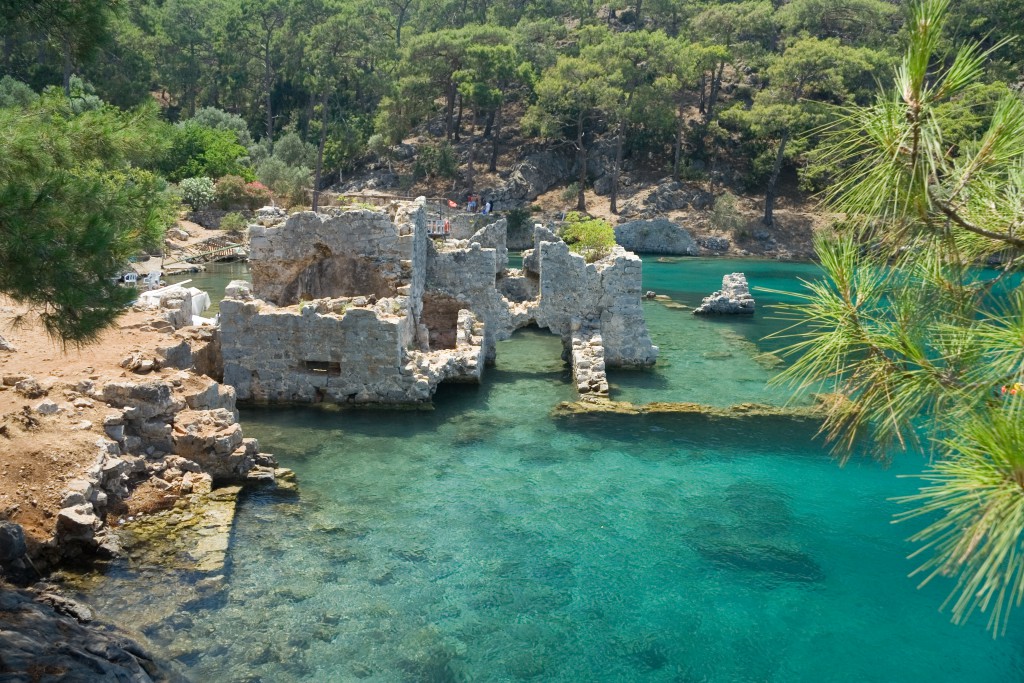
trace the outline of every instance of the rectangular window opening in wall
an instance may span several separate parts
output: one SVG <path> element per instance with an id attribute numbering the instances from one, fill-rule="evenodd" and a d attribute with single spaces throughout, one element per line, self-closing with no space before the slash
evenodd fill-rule
<path id="1" fill-rule="evenodd" d="M 319 361 L 308 360 L 300 362 L 300 366 L 302 370 L 316 374 L 321 374 L 329 376 L 339 376 L 341 372 L 340 362 L 328 361 Z"/>

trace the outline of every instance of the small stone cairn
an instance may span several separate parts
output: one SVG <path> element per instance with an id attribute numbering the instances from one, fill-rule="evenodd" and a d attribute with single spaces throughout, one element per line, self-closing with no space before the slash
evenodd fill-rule
<path id="1" fill-rule="evenodd" d="M 753 314 L 755 309 L 755 303 L 749 291 L 748 283 L 743 273 L 732 273 L 724 276 L 721 289 L 704 298 L 701 305 L 694 309 L 693 314 Z"/>

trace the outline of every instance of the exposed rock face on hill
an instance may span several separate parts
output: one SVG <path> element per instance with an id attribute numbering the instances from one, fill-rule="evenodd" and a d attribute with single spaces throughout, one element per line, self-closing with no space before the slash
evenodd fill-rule
<path id="1" fill-rule="evenodd" d="M 92 620 L 91 610 L 54 593 L 21 591 L 0 583 L 0 681 L 65 681 L 70 682 L 117 681 L 127 683 L 158 683 L 164 681 L 185 681 L 183 677 L 158 664 L 142 645 L 128 635 L 109 625 Z"/>
<path id="2" fill-rule="evenodd" d="M 621 211 L 621 215 L 628 218 L 648 218 L 685 208 L 704 209 L 710 207 L 713 203 L 713 198 L 711 194 L 701 189 L 690 186 L 685 186 L 677 181 L 664 180 L 643 198 L 631 199 L 623 204 Z"/>
<path id="3" fill-rule="evenodd" d="M 627 250 L 639 253 L 694 256 L 700 254 L 700 248 L 688 231 L 669 220 L 663 218 L 659 219 L 630 221 L 614 227 L 616 242 Z"/>
<path id="4" fill-rule="evenodd" d="M 516 207 L 533 200 L 556 185 L 564 181 L 572 172 L 572 163 L 564 155 L 548 150 L 529 155 L 513 168 L 507 181 L 495 188 L 487 188 L 481 191 L 481 196 L 492 200 L 497 208 L 503 210 Z"/>
<path id="5" fill-rule="evenodd" d="M 722 289 L 704 298 L 700 306 L 693 310 L 693 314 L 753 314 L 755 309 L 755 303 L 750 293 L 744 273 L 733 273 L 723 276 Z"/>

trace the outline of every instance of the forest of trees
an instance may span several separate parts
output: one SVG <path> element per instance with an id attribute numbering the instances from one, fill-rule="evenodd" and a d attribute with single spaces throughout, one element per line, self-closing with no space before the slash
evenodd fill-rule
<path id="1" fill-rule="evenodd" d="M 763 223 L 770 229 L 782 184 L 823 192 L 843 222 L 817 244 L 826 277 L 792 313 L 804 335 L 785 377 L 805 386 L 831 385 L 837 396 L 825 426 L 838 443 L 851 447 L 874 435 L 873 452 L 888 458 L 892 444 L 934 456 L 908 517 L 924 515 L 925 576 L 956 576 L 954 615 L 960 621 L 976 609 L 989 610 L 995 629 L 1024 598 L 1024 391 L 1004 398 L 997 389 L 1024 380 L 1024 295 L 1013 279 L 1024 260 L 1024 98 L 1023 16 L 1017 0 L 790 0 L 597 2 L 569 0 L 0 0 L 0 291 L 39 308 L 53 337 L 85 342 L 117 316 L 126 296 L 108 280 L 130 252 L 155 242 L 182 202 L 196 206 L 226 197 L 299 203 L 370 161 L 388 163 L 404 139 L 419 134 L 417 168 L 450 178 L 461 193 L 473 190 L 477 174 L 509 167 L 512 138 L 570 150 L 577 157 L 576 209 L 586 211 L 587 157 L 597 143 L 614 151 L 609 203 L 616 213 L 623 162 L 640 159 L 657 176 L 712 181 L 726 164 L 738 189 L 763 197 Z M 1002 262 L 1004 271 L 987 280 L 976 277 L 981 262 Z"/>
<path id="2" fill-rule="evenodd" d="M 623 158 L 638 158 L 677 177 L 700 179 L 724 160 L 741 170 L 742 190 L 764 195 L 764 223 L 770 225 L 781 178 L 799 178 L 805 190 L 821 190 L 834 169 L 818 152 L 818 129 L 835 117 L 836 105 L 867 102 L 898 59 L 907 13 L 906 2 L 879 0 L 823 0 L 665 1 L 600 4 L 581 0 L 465 0 L 430 3 L 414 0 L 2 0 L 0 73 L 37 91 L 59 86 L 70 97 L 93 98 L 126 109 L 157 101 L 161 119 L 177 124 L 159 171 L 173 182 L 190 176 L 256 178 L 283 198 L 327 186 L 368 158 L 379 158 L 425 121 L 436 138 L 434 156 L 451 157 L 450 143 L 469 142 L 460 159 L 462 188 L 472 192 L 477 166 L 497 170 L 508 129 L 575 150 L 581 160 L 598 136 L 614 143 L 616 160 L 611 195 L 612 212 L 617 211 L 618 178 Z M 994 46 L 1024 23 L 1011 0 L 970 0 L 956 4 L 951 22 L 960 38 Z M 979 114 L 1020 77 L 1023 45 L 1009 42 L 991 55 L 984 80 L 968 90 L 952 108 Z M 580 166 L 577 209 L 585 209 L 586 167 Z M 961 122 L 963 137 L 976 133 L 969 121 Z"/>

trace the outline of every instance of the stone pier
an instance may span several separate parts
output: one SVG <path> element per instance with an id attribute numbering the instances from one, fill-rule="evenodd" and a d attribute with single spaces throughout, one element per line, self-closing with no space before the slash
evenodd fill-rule
<path id="1" fill-rule="evenodd" d="M 573 326 L 570 355 L 574 381 L 582 400 L 590 398 L 607 398 L 609 391 L 606 373 L 604 342 L 598 330 L 580 325 L 576 320 Z"/>

